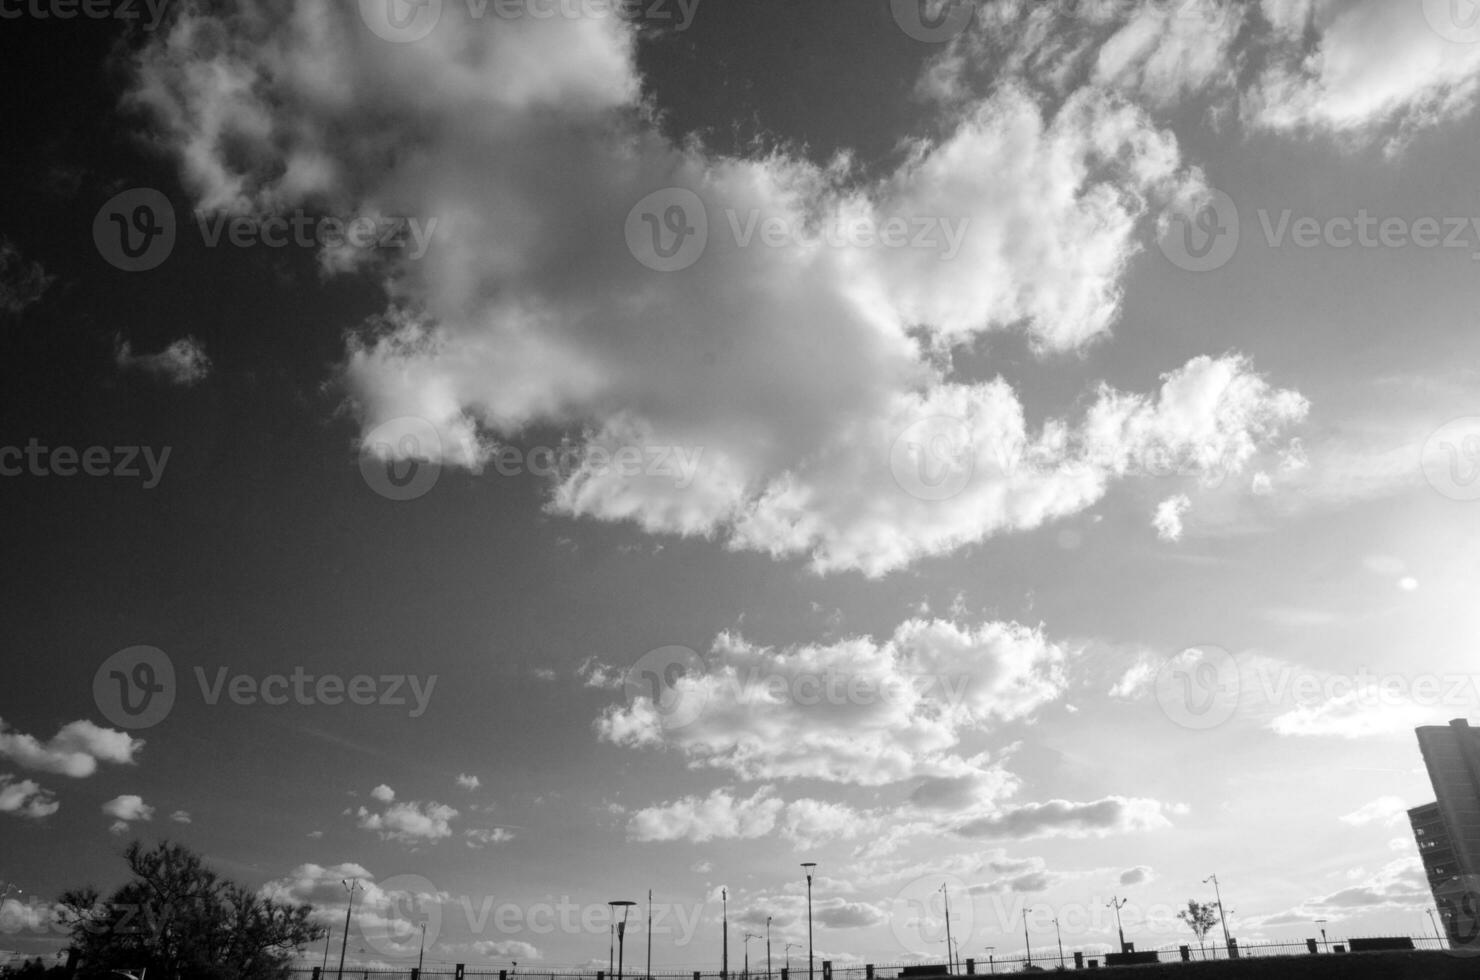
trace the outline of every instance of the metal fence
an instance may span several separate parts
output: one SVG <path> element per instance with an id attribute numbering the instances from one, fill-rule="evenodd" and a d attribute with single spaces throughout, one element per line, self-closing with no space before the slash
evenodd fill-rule
<path id="1" fill-rule="evenodd" d="M 952 971 L 943 963 L 913 962 L 902 963 L 820 962 L 814 980 L 907 980 L 911 976 L 937 975 L 978 976 L 1021 971 L 1028 963 L 1050 969 L 1060 966 L 1060 952 L 1056 950 L 1034 950 L 1031 956 L 1025 954 L 962 959 Z M 524 966 L 514 969 L 456 966 L 436 965 L 424 970 L 345 967 L 342 980 L 464 980 L 468 978 L 496 978 L 500 980 L 616 980 L 601 969 L 554 968 L 546 970 Z M 1348 954 L 1352 938 L 1390 939 L 1394 937 L 1349 937 L 1340 939 L 1244 944 L 1234 943 L 1237 958 Z M 732 971 L 727 975 L 719 971 L 624 971 L 623 980 L 807 980 L 806 967 L 775 971 Z M 1139 952 L 1159 963 L 1229 960 L 1230 950 L 1221 944 L 1194 945 L 1177 943 Z M 1106 957 L 1114 952 L 1112 947 L 1101 945 L 1088 948 L 1066 949 L 1062 955 L 1063 966 L 1070 969 L 1109 965 Z M 293 970 L 294 980 L 341 980 L 333 967 L 323 972 L 318 967 Z M 1405 937 L 1417 951 L 1449 951 L 1448 941 L 1432 937 Z"/>

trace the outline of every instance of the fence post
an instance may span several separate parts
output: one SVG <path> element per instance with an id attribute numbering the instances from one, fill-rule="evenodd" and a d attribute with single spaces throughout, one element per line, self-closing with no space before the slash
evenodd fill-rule
<path id="1" fill-rule="evenodd" d="M 1306 940 L 1307 951 L 1311 954 L 1318 954 L 1318 945 L 1315 939 L 1311 938 Z"/>
<path id="2" fill-rule="evenodd" d="M 501 969 L 499 972 L 499 980 L 507 980 L 507 970 Z"/>
<path id="3" fill-rule="evenodd" d="M 824 960 L 822 965 L 823 967 L 823 980 L 833 980 L 832 965 L 832 961 L 828 960 Z"/>
<path id="4" fill-rule="evenodd" d="M 1079 970 L 1084 968 L 1084 953 L 1081 951 L 1076 951 L 1074 954 L 1075 969 Z"/>
<path id="5" fill-rule="evenodd" d="M 412 968 L 411 973 L 411 980 L 420 980 L 421 968 Z"/>
<path id="6" fill-rule="evenodd" d="M 781 980 L 789 980 L 789 967 L 783 967 L 782 971 L 780 971 Z"/>
<path id="7" fill-rule="evenodd" d="M 457 963 L 455 966 L 455 980 L 464 980 L 465 968 L 465 964 Z"/>
<path id="8" fill-rule="evenodd" d="M 966 971 L 966 975 L 975 975 L 975 962 L 974 958 L 969 958 L 965 961 Z"/>
<path id="9" fill-rule="evenodd" d="M 1189 962 L 1191 958 L 1190 953 L 1190 946 L 1186 944 L 1180 945 L 1180 957 L 1183 962 Z"/>
<path id="10" fill-rule="evenodd" d="M 1239 952 L 1238 940 L 1235 938 L 1230 938 L 1228 942 L 1228 951 L 1230 959 L 1239 959 Z"/>
<path id="11" fill-rule="evenodd" d="M 312 971 L 312 976 L 311 980 L 320 980 L 321 968 L 319 967 L 314 967 Z"/>

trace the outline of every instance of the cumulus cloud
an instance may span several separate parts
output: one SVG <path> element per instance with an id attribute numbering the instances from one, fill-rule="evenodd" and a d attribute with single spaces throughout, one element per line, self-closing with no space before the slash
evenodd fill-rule
<path id="1" fill-rule="evenodd" d="M 1312 702 L 1299 704 L 1275 716 L 1269 723 L 1269 728 L 1279 735 L 1340 737 L 1351 739 L 1409 732 L 1414 728 L 1432 721 L 1432 709 L 1408 700 L 1396 701 L 1374 696 L 1372 689 L 1357 688 Z"/>
<path id="2" fill-rule="evenodd" d="M 394 790 L 386 784 L 380 784 L 372 790 L 370 794 L 372 798 L 378 801 L 388 803 L 394 800 L 395 796 Z"/>
<path id="3" fill-rule="evenodd" d="M 354 929 L 384 955 L 405 959 L 417 957 L 419 949 L 419 922 L 425 920 L 427 909 L 451 901 L 449 894 L 436 890 L 429 881 L 413 875 L 400 875 L 379 881 L 362 865 L 347 863 L 329 867 L 309 863 L 298 866 L 285 876 L 269 881 L 260 888 L 258 894 L 266 899 L 292 904 L 306 903 L 313 906 L 315 918 L 322 924 L 344 923 L 350 897 L 343 884 L 346 879 L 357 884 L 354 906 Z"/>
<path id="4" fill-rule="evenodd" d="M 191 387 L 205 380 L 209 375 L 212 365 L 201 342 L 193 337 L 186 337 L 173 342 L 161 351 L 151 354 L 134 354 L 131 343 L 121 339 L 116 342 L 115 363 L 122 371 L 135 371 L 183 387 Z"/>
<path id="5" fill-rule="evenodd" d="M 117 834 L 129 832 L 132 823 L 152 821 L 156 808 L 147 804 L 137 795 L 126 794 L 118 796 L 102 805 L 102 811 L 105 815 L 115 818 L 110 827 L 110 832 Z"/>
<path id="6" fill-rule="evenodd" d="M 1265 918 L 1254 918 L 1247 923 L 1251 927 L 1313 920 L 1319 918 L 1338 920 L 1374 912 L 1415 912 L 1432 903 L 1433 897 L 1420 858 L 1406 857 L 1388 862 L 1374 873 L 1355 868 L 1349 877 L 1359 879 L 1358 883 L 1306 901 L 1296 908 Z"/>
<path id="7" fill-rule="evenodd" d="M 61 807 L 54 795 L 32 780 L 16 779 L 12 774 L 0 774 L 0 812 L 35 819 L 43 818 L 56 812 Z"/>
<path id="8" fill-rule="evenodd" d="M 1147 883 L 1155 877 L 1152 867 L 1141 865 L 1137 866 L 1126 870 L 1121 873 L 1118 880 L 1121 885 L 1126 886 Z"/>
<path id="9" fill-rule="evenodd" d="M 535 961 L 542 958 L 542 953 L 537 947 L 527 942 L 515 940 L 483 940 L 466 944 L 456 944 L 446 947 L 449 952 L 470 954 L 483 959 L 500 960 Z"/>
<path id="10" fill-rule="evenodd" d="M 689 796 L 663 805 L 645 808 L 634 813 L 627 824 L 628 838 L 637 841 L 654 841 L 685 840 L 703 842 L 714 839 L 748 839 L 766 836 L 772 832 L 784 805 L 769 788 L 763 787 L 748 798 L 737 797 L 732 789 L 716 789 L 706 797 Z"/>
<path id="11" fill-rule="evenodd" d="M 964 732 L 1025 718 L 1060 696 L 1066 686 L 1065 667 L 1068 653 L 1035 629 L 997 621 L 972 627 L 941 620 L 908 620 L 883 642 L 860 636 L 829 644 L 780 649 L 758 646 L 735 634 L 721 634 L 714 643 L 708 673 L 678 678 L 671 696 L 693 720 L 674 727 L 648 696 L 608 708 L 594 723 L 599 738 L 629 747 L 669 746 L 678 749 L 694 766 L 726 769 L 748 780 L 811 778 L 875 786 L 917 776 L 961 776 L 973 769 L 952 754 Z"/>
<path id="12" fill-rule="evenodd" d="M 494 828 L 490 829 L 468 829 L 465 833 L 465 843 L 469 848 L 478 849 L 491 845 L 505 843 L 513 839 L 515 835 L 510 831 L 503 828 Z"/>
<path id="13" fill-rule="evenodd" d="M 136 753 L 143 748 L 145 742 L 133 738 L 124 732 L 101 727 L 86 719 L 69 723 L 44 743 L 33 736 L 14 731 L 0 719 L 0 757 L 7 758 L 28 769 L 80 778 L 91 776 L 101 762 L 132 765 Z"/>
<path id="14" fill-rule="evenodd" d="M 1127 37 L 1104 62 L 1115 86 L 1086 86 L 1047 109 L 1029 88 L 1007 83 L 942 114 L 939 134 L 912 143 L 895 169 L 869 177 L 846 155 L 820 165 L 779 149 L 728 158 L 663 136 L 642 104 L 632 28 L 619 18 L 471 19 L 455 4 L 419 44 L 384 45 L 346 7 L 251 0 L 227 22 L 191 9 L 137 55 L 129 102 L 147 111 L 205 210 L 245 211 L 311 204 L 363 212 L 443 216 L 436 244 L 417 262 L 378 258 L 388 309 L 350 337 L 337 379 L 364 436 L 394 418 L 419 417 L 436 429 L 436 443 L 386 449 L 480 470 L 500 443 L 542 426 L 567 431 L 580 462 L 551 482 L 549 508 L 572 517 L 633 522 L 649 532 L 712 536 L 735 548 L 809 559 L 818 572 L 854 569 L 873 575 L 1082 510 L 1101 497 L 1138 445 L 1088 447 L 1089 434 L 1060 418 L 1030 433 L 1018 395 L 1004 381 L 970 382 L 952 377 L 945 353 L 990 331 L 1021 331 L 1042 351 L 1076 350 L 1107 337 L 1121 310 L 1121 278 L 1159 206 L 1201 187 L 1201 174 L 1183 165 L 1176 139 L 1120 93 L 1182 91 L 1209 58 L 1198 29 L 1147 22 L 1157 48 Z M 973 477 L 951 500 L 924 499 L 902 487 L 891 447 L 917 423 L 941 415 L 962 423 L 958 459 Z M 710 231 L 702 259 L 678 273 L 653 272 L 634 206 L 662 188 L 681 188 Z M 935 230 L 935 248 L 821 244 L 816 231 L 850 221 L 887 229 L 895 219 Z M 603 465 L 625 449 L 698 462 L 689 475 Z M 773 219 L 802 234 L 774 246 L 742 242 L 744 228 Z M 1272 403 L 1247 409 L 1261 420 L 1291 422 L 1289 403 L 1270 387 L 1249 392 Z"/>
<path id="15" fill-rule="evenodd" d="M 1179 494 L 1161 501 L 1157 506 L 1153 517 L 1152 524 L 1160 540 L 1171 542 L 1180 541 L 1184 531 L 1182 517 L 1191 507 L 1191 500 L 1186 494 Z"/>
<path id="16" fill-rule="evenodd" d="M 450 806 L 432 801 L 427 802 L 408 801 L 388 804 L 382 812 L 374 812 L 362 806 L 355 813 L 358 828 L 376 832 L 384 840 L 392 840 L 404 843 L 433 842 L 451 835 L 451 821 L 458 817 L 458 811 Z"/>
<path id="17" fill-rule="evenodd" d="M 1113 834 L 1161 829 L 1171 826 L 1168 816 L 1180 812 L 1180 807 L 1149 799 L 1113 796 L 1090 802 L 1073 802 L 1062 800 L 1008 806 L 995 813 L 968 821 L 956 827 L 956 832 L 965 837 L 983 839 L 1029 839 L 1045 837 L 1099 837 Z"/>
<path id="18" fill-rule="evenodd" d="M 170 821 L 182 824 L 188 824 L 192 823 L 192 816 L 188 811 L 178 810 L 170 814 Z"/>
<path id="19" fill-rule="evenodd" d="M 460 773 L 456 778 L 457 787 L 467 790 L 475 790 L 481 787 L 481 780 L 475 775 Z"/>

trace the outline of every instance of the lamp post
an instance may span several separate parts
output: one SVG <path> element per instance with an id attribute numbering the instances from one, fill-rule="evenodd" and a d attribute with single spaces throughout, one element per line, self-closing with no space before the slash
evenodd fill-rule
<path id="1" fill-rule="evenodd" d="M 772 965 L 771 958 L 771 927 L 772 917 L 767 915 L 766 924 L 766 946 L 767 968 L 767 980 L 771 980 Z"/>
<path id="2" fill-rule="evenodd" d="M 800 865 L 806 870 L 808 915 L 808 980 L 814 980 L 814 954 L 812 908 L 812 892 L 813 870 L 817 866 L 815 862 L 805 862 Z"/>
<path id="3" fill-rule="evenodd" d="M 1231 942 L 1221 896 L 1218 880 L 1216 874 L 1211 874 L 1203 883 L 1210 881 L 1215 885 L 1215 890 L 1220 916 L 1220 921 L 1225 939 L 1225 947 L 1230 960 L 1233 956 Z"/>
<path id="4" fill-rule="evenodd" d="M 1432 908 L 1426 908 L 1425 911 L 1429 918 L 1436 935 L 1436 940 L 1439 940 L 1442 946 L 1443 939 L 1434 917 L 1436 910 Z"/>
<path id="5" fill-rule="evenodd" d="M 1058 918 L 1055 914 L 1053 921 L 1055 926 L 1061 972 L 1065 967 L 1064 954 L 1062 944 L 1061 932 Z"/>
<path id="6" fill-rule="evenodd" d="M 418 962 L 418 975 L 419 977 L 423 966 L 425 945 L 426 923 L 424 922 L 420 924 L 421 938 Z"/>
<path id="7" fill-rule="evenodd" d="M 786 971 L 788 979 L 790 978 L 789 965 L 789 952 L 791 948 L 802 948 L 802 944 L 798 943 L 786 943 L 784 950 L 784 968 Z"/>
<path id="8" fill-rule="evenodd" d="M 342 883 L 349 894 L 349 903 L 347 907 L 345 931 L 342 942 L 341 953 L 337 975 L 342 980 L 344 966 L 347 949 L 350 919 L 352 912 L 355 891 L 363 888 L 357 879 L 342 879 Z"/>
<path id="9" fill-rule="evenodd" d="M 617 940 L 617 955 L 616 976 L 617 980 L 621 980 L 623 973 L 623 960 L 625 933 L 627 924 L 627 918 L 630 913 L 630 909 L 636 902 L 625 900 L 615 900 L 608 903 L 613 909 L 613 916 L 615 924 Z M 621 922 L 615 922 L 615 911 L 618 907 L 623 909 L 623 916 Z"/>
<path id="10" fill-rule="evenodd" d="M 727 913 L 727 889 L 722 887 L 722 914 L 723 932 L 722 963 L 721 980 L 728 980 L 728 936 Z"/>
<path id="11" fill-rule="evenodd" d="M 994 975 L 995 971 L 994 954 L 995 946 L 988 945 L 985 948 L 989 955 L 989 973 Z"/>
<path id="12" fill-rule="evenodd" d="M 321 970 L 321 976 L 327 978 L 327 959 L 329 954 L 332 935 L 332 925 L 326 929 L 325 947 Z"/>
<path id="13" fill-rule="evenodd" d="M 1117 928 L 1120 944 L 1120 953 L 1126 953 L 1126 945 L 1120 915 L 1120 909 L 1129 901 L 1112 896 L 1112 902 L 1108 905 L 1114 909 L 1117 923 Z"/>
<path id="14" fill-rule="evenodd" d="M 1031 968 L 1032 964 L 1031 953 L 1031 943 L 1029 935 L 1027 918 L 1030 906 L 1025 905 L 1023 911 L 1023 918 L 1025 941 L 1026 967 Z"/>
<path id="15" fill-rule="evenodd" d="M 749 980 L 748 967 L 748 943 L 753 939 L 761 939 L 759 935 L 746 932 L 743 937 L 744 959 L 743 976 L 745 980 Z"/>
<path id="16" fill-rule="evenodd" d="M 649 889 L 648 895 L 647 916 L 647 920 L 645 925 L 646 939 L 646 968 L 645 975 L 647 980 L 651 980 L 652 973 L 651 969 L 652 949 L 652 889 Z"/>
<path id="17" fill-rule="evenodd" d="M 948 883 L 943 882 L 940 890 L 944 896 L 944 907 L 948 961 L 948 973 L 955 973 L 955 964 L 951 937 Z"/>
<path id="18" fill-rule="evenodd" d="M 1326 933 L 1325 925 L 1328 920 L 1323 918 L 1314 921 L 1320 929 L 1322 940 L 1322 945 L 1326 947 L 1326 951 L 1329 952 L 1329 944 Z"/>

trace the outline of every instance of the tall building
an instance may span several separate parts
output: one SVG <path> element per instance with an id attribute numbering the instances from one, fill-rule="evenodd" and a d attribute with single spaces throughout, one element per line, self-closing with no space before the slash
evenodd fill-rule
<path id="1" fill-rule="evenodd" d="M 1408 814 L 1430 887 L 1451 946 L 1480 950 L 1480 729 L 1472 728 L 1466 719 L 1456 719 L 1446 726 L 1426 726 L 1416 729 L 1418 741 L 1437 799 L 1432 803 L 1411 809 Z"/>

